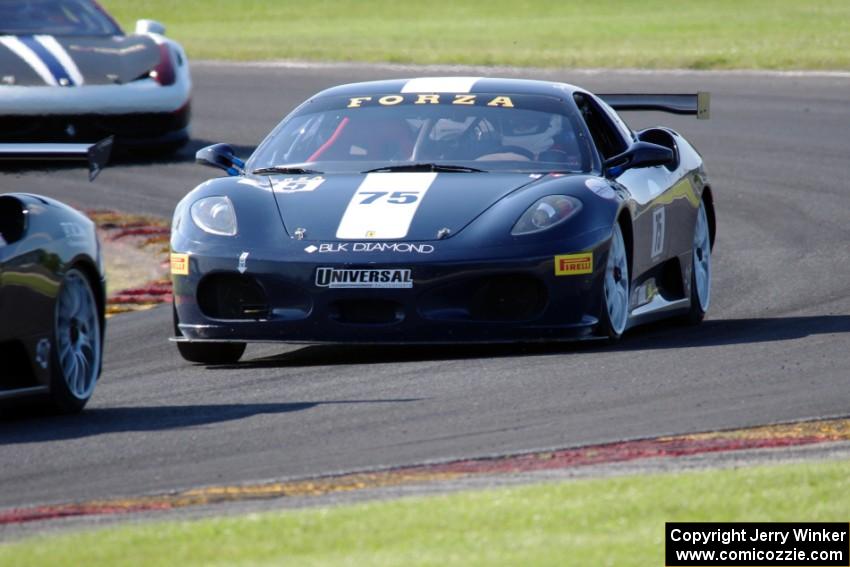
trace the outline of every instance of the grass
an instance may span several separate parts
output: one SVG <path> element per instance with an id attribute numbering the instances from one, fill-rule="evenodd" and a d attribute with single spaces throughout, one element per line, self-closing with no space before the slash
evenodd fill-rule
<path id="1" fill-rule="evenodd" d="M 51 537 L 44 536 L 0 546 L 0 565 L 111 565 L 142 566 L 385 565 L 600 565 L 633 566 L 663 565 L 663 538 L 665 521 L 846 521 L 850 503 L 850 461 L 830 462 L 588 480 L 368 503 L 323 509 L 310 509 L 171 523 L 147 523 Z"/>
<path id="2" fill-rule="evenodd" d="M 191 58 L 247 60 L 282 59 L 570 67 L 730 69 L 734 68 L 779 69 L 850 69 L 850 3 L 845 0 L 820 0 L 812 3 L 795 0 L 718 0 L 671 2 L 667 0 L 440 0 L 409 2 L 390 0 L 318 0 L 300 3 L 289 0 L 179 0 L 103 0 L 103 4 L 131 31 L 137 18 L 154 18 L 166 24 L 169 34 L 183 43 Z"/>

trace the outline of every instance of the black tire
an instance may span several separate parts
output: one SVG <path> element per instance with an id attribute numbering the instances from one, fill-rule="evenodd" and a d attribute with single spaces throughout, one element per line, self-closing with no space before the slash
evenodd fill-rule
<path id="1" fill-rule="evenodd" d="M 690 305 L 688 313 L 681 317 L 681 323 L 687 326 L 696 326 L 701 324 L 704 319 L 706 312 L 700 307 L 698 298 L 696 297 L 695 286 L 693 271 L 692 270 L 691 281 Z"/>
<path id="2" fill-rule="evenodd" d="M 622 336 L 622 333 L 617 333 L 614 329 L 607 312 L 607 307 L 603 306 L 603 311 L 600 317 L 600 321 L 596 331 L 596 336 L 607 340 L 608 342 L 613 343 L 619 342 Z"/>
<path id="3" fill-rule="evenodd" d="M 229 343 L 177 342 L 177 347 L 180 354 L 184 360 L 195 363 L 213 365 L 237 363 L 246 349 L 246 343 Z"/>
<path id="4" fill-rule="evenodd" d="M 616 223 L 612 235 L 612 243 L 606 261 L 606 274 L 603 282 L 602 299 L 602 306 L 596 335 L 607 338 L 610 342 L 620 341 L 628 320 L 628 299 L 630 295 L 630 271 L 628 263 L 628 254 L 620 223 Z M 615 325 L 610 314 L 608 295 L 609 272 L 613 272 L 613 268 L 617 268 L 617 275 L 616 283 L 624 282 L 625 290 L 626 305 L 622 307 L 625 311 L 625 319 L 620 321 Z M 620 244 L 622 256 L 615 262 L 613 255 L 617 238 Z"/>
<path id="5" fill-rule="evenodd" d="M 208 343 L 176 342 L 178 351 L 183 359 L 189 362 L 212 365 L 221 364 L 231 364 L 237 362 L 243 354 L 246 348 L 246 343 Z M 179 327 L 176 307 L 173 302 L 172 306 L 173 316 L 173 324 L 174 332 L 176 337 L 182 337 Z"/>
<path id="6" fill-rule="evenodd" d="M 54 339 L 49 353 L 50 367 L 50 398 L 53 408 L 60 413 L 78 413 L 84 408 L 93 393 L 101 371 L 103 339 L 102 334 L 101 313 L 88 277 L 80 270 L 73 268 L 66 272 L 56 302 L 53 333 Z M 69 309 L 64 301 L 70 292 L 76 295 L 76 311 Z"/>
<path id="7" fill-rule="evenodd" d="M 690 305 L 688 313 L 682 317 L 682 322 L 687 325 L 696 326 L 703 321 L 710 303 L 711 275 L 711 251 L 710 232 L 705 201 L 703 200 L 698 211 L 694 232 L 694 241 L 692 249 L 692 261 L 690 281 Z M 707 286 L 704 292 L 706 301 L 701 301 L 698 285 L 698 277 L 697 262 L 702 260 L 704 255 L 708 255 L 701 274 L 707 268 L 707 275 L 702 286 Z M 706 231 L 701 239 L 700 230 Z"/>

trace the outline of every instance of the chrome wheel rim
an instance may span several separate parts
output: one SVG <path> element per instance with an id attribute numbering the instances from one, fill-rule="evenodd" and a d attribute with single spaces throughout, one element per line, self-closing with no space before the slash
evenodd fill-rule
<path id="1" fill-rule="evenodd" d="M 618 335 L 624 331 L 628 317 L 629 285 L 629 276 L 625 244 L 619 225 L 615 225 L 607 260 L 604 288 L 607 312 L 612 331 Z"/>
<path id="2" fill-rule="evenodd" d="M 709 227 L 704 203 L 701 203 L 696 220 L 693 248 L 693 264 L 694 276 L 693 281 L 696 288 L 696 295 L 702 312 L 707 312 L 710 302 L 711 270 L 711 248 Z"/>
<path id="3" fill-rule="evenodd" d="M 100 330 L 97 306 L 91 289 L 84 275 L 76 270 L 70 270 L 64 278 L 56 309 L 56 336 L 58 361 L 69 393 L 79 399 L 87 399 L 93 393 L 99 370 L 101 353 Z"/>

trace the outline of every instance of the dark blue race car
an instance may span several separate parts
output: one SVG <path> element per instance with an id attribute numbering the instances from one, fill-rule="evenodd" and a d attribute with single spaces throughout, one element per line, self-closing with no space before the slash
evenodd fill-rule
<path id="1" fill-rule="evenodd" d="M 176 207 L 171 237 L 175 339 L 183 358 L 199 363 L 236 362 L 250 341 L 375 343 L 536 341 L 604 337 L 616 339 L 631 326 L 673 315 L 696 324 L 709 307 L 712 245 L 715 234 L 713 197 L 700 155 L 675 131 L 660 127 L 633 132 L 614 110 L 661 110 L 708 117 L 708 95 L 598 95 L 564 83 L 461 77 L 380 81 L 339 86 L 318 93 L 286 117 L 244 163 L 223 143 L 199 151 L 198 161 L 226 169 L 230 177 L 212 179 L 190 192 Z"/>

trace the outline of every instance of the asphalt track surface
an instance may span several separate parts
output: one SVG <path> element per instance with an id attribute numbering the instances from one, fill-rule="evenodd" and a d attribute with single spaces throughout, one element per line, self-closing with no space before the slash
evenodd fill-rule
<path id="1" fill-rule="evenodd" d="M 137 494 L 202 485 L 288 478 L 464 457 L 479 456 L 850 414 L 850 116 L 850 77 L 739 74 L 513 71 L 512 75 L 565 80 L 599 91 L 712 91 L 711 121 L 654 114 L 626 115 L 633 126 L 669 124 L 691 139 L 704 155 L 715 191 L 720 231 L 715 250 L 713 302 L 708 320 L 698 329 L 661 325 L 631 331 L 618 346 L 596 344 L 498 347 L 335 347 L 251 346 L 239 366 L 210 368 L 185 364 L 168 341 L 171 313 L 168 307 L 114 317 L 109 321 L 103 378 L 85 413 L 68 417 L 0 417 L 0 508 Z M 440 71 L 360 66 L 287 67 L 199 64 L 194 67 L 194 142 L 177 160 L 115 164 L 90 185 L 81 171 L 0 175 L 0 190 L 44 193 L 85 208 L 102 207 L 168 216 L 181 196 L 215 171 L 191 164 L 191 152 L 208 142 L 229 141 L 246 154 L 285 113 L 309 94 L 333 84 L 374 78 L 436 74 Z"/>

